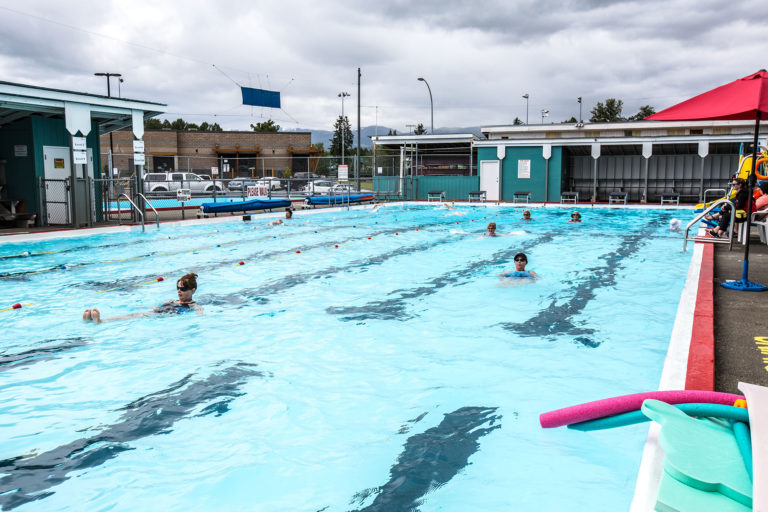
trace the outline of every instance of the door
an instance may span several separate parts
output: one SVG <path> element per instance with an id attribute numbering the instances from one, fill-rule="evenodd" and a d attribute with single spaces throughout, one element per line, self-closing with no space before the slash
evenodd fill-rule
<path id="1" fill-rule="evenodd" d="M 480 190 L 484 190 L 486 193 L 486 199 L 490 201 L 498 201 L 500 198 L 500 184 L 499 180 L 500 170 L 500 161 L 496 160 L 484 160 L 480 162 Z"/>
<path id="2" fill-rule="evenodd" d="M 66 147 L 43 146 L 44 157 L 45 189 L 45 206 L 48 224 L 71 224 L 69 195 L 71 171 L 70 148 Z"/>

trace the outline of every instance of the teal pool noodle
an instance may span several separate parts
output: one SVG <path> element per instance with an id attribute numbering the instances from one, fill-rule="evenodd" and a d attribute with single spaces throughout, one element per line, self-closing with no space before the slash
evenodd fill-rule
<path id="1" fill-rule="evenodd" d="M 749 424 L 748 410 L 743 408 L 728 405 L 705 403 L 690 403 L 688 404 L 677 404 L 674 406 L 690 416 L 709 417 L 714 417 L 727 419 Z M 567 425 L 569 429 L 584 431 L 600 430 L 631 425 L 644 422 L 650 420 L 640 410 Z"/>
<path id="2" fill-rule="evenodd" d="M 739 421 L 735 421 L 732 426 L 734 434 L 734 436 L 745 464 L 746 469 L 750 479 L 753 479 L 752 456 L 752 447 L 749 426 L 745 423 Z"/>

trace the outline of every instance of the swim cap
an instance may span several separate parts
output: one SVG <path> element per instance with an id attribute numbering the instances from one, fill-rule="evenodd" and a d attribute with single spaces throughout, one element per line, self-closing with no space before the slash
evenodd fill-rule
<path id="1" fill-rule="evenodd" d="M 670 229 L 678 229 L 681 223 L 680 219 L 678 219 L 674 218 L 670 220 Z"/>

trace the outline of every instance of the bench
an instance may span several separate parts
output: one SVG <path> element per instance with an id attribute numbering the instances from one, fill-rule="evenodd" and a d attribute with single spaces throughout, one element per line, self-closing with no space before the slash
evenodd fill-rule
<path id="1" fill-rule="evenodd" d="M 628 192 L 614 191 L 609 193 L 609 204 L 620 203 L 627 204 Z"/>
<path id="2" fill-rule="evenodd" d="M 476 200 L 480 202 L 485 202 L 486 200 L 486 191 L 473 191 L 468 193 L 468 202 L 472 202 Z"/>
<path id="3" fill-rule="evenodd" d="M 519 199 L 522 202 L 526 203 L 530 202 L 531 197 L 531 193 L 527 191 L 515 191 L 513 194 L 513 204 L 518 202 Z"/>
<path id="4" fill-rule="evenodd" d="M 561 195 L 560 203 L 572 202 L 573 204 L 578 203 L 578 192 L 562 192 Z"/>
<path id="5" fill-rule="evenodd" d="M 665 192 L 660 195 L 660 204 L 662 205 L 666 203 L 674 203 L 675 205 L 679 205 L 680 194 L 673 191 L 671 192 Z"/>
<path id="6" fill-rule="evenodd" d="M 433 191 L 429 191 L 427 197 L 427 201 L 430 202 L 434 200 L 437 201 L 441 201 L 439 202 L 445 201 L 446 196 L 444 190 L 437 190 Z"/>

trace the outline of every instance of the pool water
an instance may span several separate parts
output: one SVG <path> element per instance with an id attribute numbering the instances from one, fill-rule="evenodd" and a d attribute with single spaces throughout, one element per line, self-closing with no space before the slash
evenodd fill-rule
<path id="1" fill-rule="evenodd" d="M 631 501 L 647 425 L 589 433 L 539 427 L 541 412 L 604 397 L 656 389 L 690 259 L 682 250 L 681 234 L 667 231 L 674 210 L 585 210 L 582 224 L 568 224 L 569 212 L 557 208 L 533 209 L 533 222 L 521 221 L 521 210 L 509 207 L 458 207 L 454 211 L 422 204 L 297 215 L 282 226 L 268 226 L 265 217 L 201 225 L 169 224 L 153 230 L 0 245 L 0 279 L 8 305 L 22 302 L 23 308 L 0 312 L 3 334 L 0 361 L 0 500 L 3 510 L 243 510 L 342 511 L 595 510 L 627 510 Z M 145 311 L 175 296 L 175 280 L 190 270 L 199 274 L 196 298 L 206 314 L 161 315 L 101 324 L 82 322 L 82 310 L 97 305 L 103 317 Z M 497 274 L 511 269 L 517 252 L 525 252 L 538 280 L 501 281 Z M 489 221 L 497 222 L 499 237 L 482 236 Z"/>

